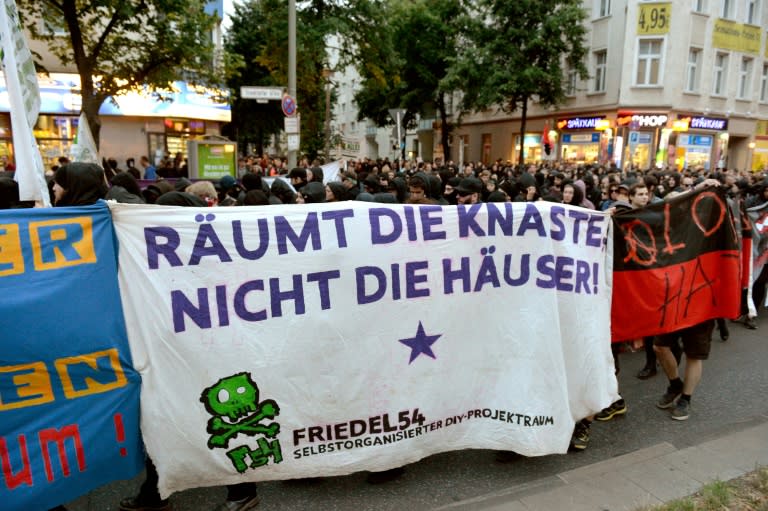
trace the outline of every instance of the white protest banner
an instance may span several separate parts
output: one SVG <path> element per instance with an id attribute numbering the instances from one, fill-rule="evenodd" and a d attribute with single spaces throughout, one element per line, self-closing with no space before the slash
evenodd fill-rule
<path id="1" fill-rule="evenodd" d="M 33 60 L 20 24 L 17 8 L 14 0 L 4 0 L 0 10 L 0 52 L 11 111 L 11 119 L 16 167 L 14 178 L 18 183 L 20 199 L 24 201 L 30 200 L 39 201 L 45 206 L 50 206 L 50 197 L 45 179 L 42 159 L 33 132 L 40 108 L 40 93 Z"/>
<path id="2" fill-rule="evenodd" d="M 344 202 L 331 204 L 228 208 L 183 208 L 110 203 L 119 243 L 119 279 L 134 366 L 142 375 L 141 423 L 144 441 L 160 475 L 159 487 L 162 495 L 192 487 L 386 470 L 441 452 L 467 448 L 507 449 L 529 456 L 566 452 L 575 422 L 618 399 L 610 341 L 612 247 L 607 214 L 543 202 L 441 207 Z"/>

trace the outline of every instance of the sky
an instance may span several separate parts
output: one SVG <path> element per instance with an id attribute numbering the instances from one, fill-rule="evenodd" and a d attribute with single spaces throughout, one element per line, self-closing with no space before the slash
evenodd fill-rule
<path id="1" fill-rule="evenodd" d="M 230 21 L 229 17 L 234 13 L 234 0 L 223 0 L 223 7 L 224 13 L 222 24 L 222 28 L 225 33 L 230 25 Z"/>

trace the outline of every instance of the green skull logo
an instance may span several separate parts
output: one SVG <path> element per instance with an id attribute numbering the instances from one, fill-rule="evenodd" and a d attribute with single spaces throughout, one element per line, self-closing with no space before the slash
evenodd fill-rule
<path id="1" fill-rule="evenodd" d="M 243 372 L 221 379 L 212 386 L 204 390 L 200 399 L 210 414 L 221 416 L 226 415 L 233 421 L 256 411 L 259 397 L 258 387 L 252 380 L 249 373 Z"/>

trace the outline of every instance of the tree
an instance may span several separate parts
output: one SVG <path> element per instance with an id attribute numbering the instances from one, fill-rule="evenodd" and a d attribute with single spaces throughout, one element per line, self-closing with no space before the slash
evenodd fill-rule
<path id="1" fill-rule="evenodd" d="M 228 82 L 236 97 L 234 104 L 238 113 L 232 115 L 238 133 L 261 133 L 261 137 L 276 133 L 282 128 L 283 116 L 278 105 L 276 117 L 271 105 L 259 107 L 252 101 L 239 100 L 239 85 L 261 85 L 288 86 L 288 6 L 286 0 L 251 0 L 241 7 L 236 7 L 236 17 L 243 19 L 235 19 L 227 41 L 229 51 L 239 54 L 244 64 L 238 75 Z M 297 101 L 301 118 L 301 150 L 313 160 L 324 147 L 325 99 L 323 72 L 328 66 L 328 58 L 325 41 L 327 36 L 335 31 L 341 11 L 337 5 L 321 0 L 314 0 L 297 6 Z"/>
<path id="2" fill-rule="evenodd" d="M 232 120 L 223 130 L 243 148 L 252 142 L 256 147 L 257 153 L 262 154 L 269 138 L 279 133 L 283 127 L 283 115 L 279 102 L 273 101 L 262 103 L 240 97 L 240 86 L 263 86 L 284 87 L 285 83 L 277 82 L 271 73 L 271 69 L 259 63 L 261 52 L 267 45 L 269 35 L 266 30 L 254 30 L 254 27 L 260 27 L 270 10 L 275 6 L 267 2 L 252 2 L 242 4 L 234 4 L 235 12 L 231 19 L 232 23 L 225 38 L 225 47 L 229 55 L 237 56 L 238 60 L 226 84 L 232 92 Z"/>
<path id="3" fill-rule="evenodd" d="M 214 51 L 211 35 L 216 17 L 205 12 L 205 0 L 17 0 L 20 16 L 24 17 L 33 38 L 46 42 L 50 50 L 65 67 L 74 64 L 81 80 L 82 110 L 85 114 L 97 145 L 101 126 L 98 111 L 105 100 L 138 89 L 145 88 L 162 98 L 163 91 L 169 92 L 174 81 L 182 79 L 194 83 L 215 84 Z M 52 28 L 63 28 L 69 37 L 59 37 Z"/>
<path id="4" fill-rule="evenodd" d="M 423 117 L 439 116 L 441 123 L 441 140 L 446 161 L 450 158 L 450 133 L 453 127 L 449 119 L 448 105 L 453 86 L 443 82 L 448 73 L 450 58 L 455 54 L 460 27 L 456 23 L 462 20 L 465 10 L 461 0 L 397 0 L 387 3 L 363 1 L 357 3 L 355 25 L 366 27 L 350 39 L 359 73 L 362 78 L 362 87 L 355 97 L 360 113 L 360 119 L 371 118 L 379 127 L 390 123 L 387 112 L 391 108 L 406 108 L 404 123 L 413 125 L 417 114 Z"/>
<path id="5" fill-rule="evenodd" d="M 477 10 L 467 22 L 466 39 L 452 65 L 444 84 L 448 87 L 454 86 L 462 91 L 461 109 L 479 111 L 495 106 L 507 113 L 522 109 L 519 158 L 519 164 L 524 163 L 524 138 L 529 100 L 546 107 L 557 106 L 566 99 L 566 72 L 574 71 L 583 79 L 589 77 L 584 62 L 587 51 L 584 22 L 586 13 L 580 0 L 480 0 L 476 6 Z"/>

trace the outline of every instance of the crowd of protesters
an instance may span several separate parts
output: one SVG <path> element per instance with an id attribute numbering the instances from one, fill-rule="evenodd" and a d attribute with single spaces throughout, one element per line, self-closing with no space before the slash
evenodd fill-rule
<path id="1" fill-rule="evenodd" d="M 319 161 L 302 160 L 296 168 L 288 169 L 283 158 L 253 157 L 239 158 L 237 177 L 226 176 L 215 182 L 203 180 L 190 181 L 186 176 L 186 164 L 177 156 L 173 163 L 168 162 L 156 169 L 145 156 L 140 159 L 140 169 L 128 161 L 126 170 L 121 170 L 113 159 L 106 159 L 102 168 L 95 164 L 71 163 L 64 157 L 49 178 L 51 201 L 56 207 L 92 204 L 100 199 L 129 203 L 192 206 L 266 206 L 280 204 L 306 204 L 355 200 L 368 202 L 449 205 L 489 202 L 518 202 L 547 201 L 612 212 L 636 209 L 700 187 L 716 185 L 725 187 L 728 195 L 746 208 L 768 203 L 768 176 L 764 173 L 717 169 L 712 171 L 699 168 L 680 171 L 668 169 L 622 170 L 612 166 L 551 163 L 516 165 L 499 161 L 490 164 L 470 163 L 462 165 L 407 161 L 403 163 L 368 159 L 346 162 L 337 179 L 327 183 Z M 638 377 L 645 379 L 656 374 L 656 354 L 670 382 L 667 391 L 657 405 L 661 408 L 673 408 L 672 419 L 687 420 L 692 390 L 701 375 L 701 361 L 707 357 L 702 351 L 713 331 L 713 321 L 688 330 L 645 340 L 647 363 Z M 156 489 L 157 473 L 148 460 L 147 479 L 138 496 L 122 500 L 121 511 L 164 511 L 170 509 L 170 502 L 160 499 Z M 604 410 L 576 424 L 571 446 L 578 451 L 587 447 L 591 420 L 610 420 L 627 412 L 626 403 L 621 399 Z M 255 483 L 229 486 L 228 498 L 217 510 L 252 510 L 258 503 Z M 31 206 L 18 200 L 18 189 L 9 174 L 0 177 L 0 209 Z M 755 285 L 753 297 L 758 310 L 764 299 L 767 274 L 764 268 Z M 383 482 L 401 473 L 402 469 L 371 475 L 370 482 Z M 685 382 L 677 373 L 683 351 L 686 356 Z M 753 317 L 747 315 L 741 320 L 747 328 L 756 328 Z M 501 452 L 497 457 L 501 462 L 515 458 L 514 453 Z M 720 322 L 721 340 L 727 340 L 727 328 Z M 614 350 L 618 371 L 618 350 Z"/>

